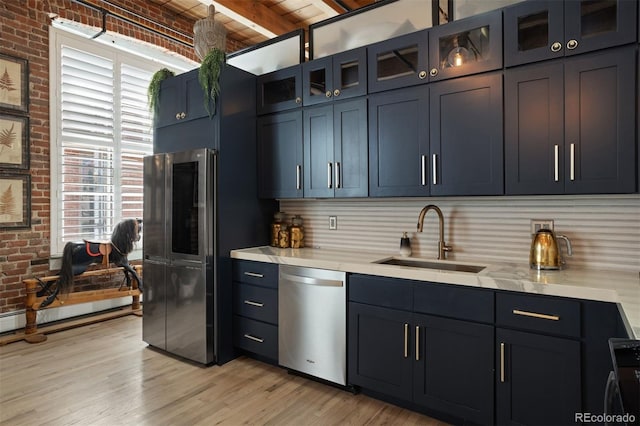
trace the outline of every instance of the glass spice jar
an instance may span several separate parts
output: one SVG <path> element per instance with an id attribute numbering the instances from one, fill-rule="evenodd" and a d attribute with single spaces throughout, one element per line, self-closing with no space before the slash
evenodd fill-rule
<path id="1" fill-rule="evenodd" d="M 292 224 L 290 228 L 290 236 L 291 248 L 304 248 L 304 233 L 303 220 L 300 215 L 297 215 L 292 218 Z"/>
<path id="2" fill-rule="evenodd" d="M 279 235 L 278 240 L 278 246 L 281 248 L 289 248 L 290 244 L 290 233 L 289 229 L 287 225 L 283 223 L 280 227 L 278 235 Z"/>
<path id="3" fill-rule="evenodd" d="M 284 212 L 275 212 L 273 221 L 271 225 L 271 241 L 270 245 L 274 247 L 280 247 L 279 238 L 279 232 L 284 222 Z"/>

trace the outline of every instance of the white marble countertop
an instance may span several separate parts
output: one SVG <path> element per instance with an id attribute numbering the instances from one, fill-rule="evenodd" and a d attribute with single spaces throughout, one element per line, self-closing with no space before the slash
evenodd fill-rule
<path id="1" fill-rule="evenodd" d="M 375 262 L 392 257 L 380 253 L 327 249 L 306 248 L 300 249 L 283 249 L 266 246 L 231 251 L 231 258 L 357 273 L 485 288 L 505 290 L 617 303 L 628 331 L 640 339 L 640 272 L 628 272 L 571 268 L 558 271 L 537 271 L 530 269 L 527 264 L 470 262 L 442 262 L 446 263 L 469 264 L 487 266 L 480 273 L 471 273 L 380 264 Z M 434 259 L 420 259 L 430 261 Z"/>

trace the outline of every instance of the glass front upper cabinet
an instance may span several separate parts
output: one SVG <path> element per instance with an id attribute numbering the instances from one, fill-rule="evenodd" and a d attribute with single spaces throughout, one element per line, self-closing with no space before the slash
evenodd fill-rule
<path id="1" fill-rule="evenodd" d="M 429 75 L 430 80 L 433 81 L 502 68 L 502 10 L 497 10 L 435 27 L 431 29 L 429 37 L 430 66 Z"/>
<path id="2" fill-rule="evenodd" d="M 506 66 L 511 66 L 590 51 L 630 43 L 636 41 L 636 26 L 637 2 L 624 0 L 585 0 L 579 1 L 531 0 L 504 9 L 504 53 Z"/>
<path id="3" fill-rule="evenodd" d="M 377 92 L 397 88 L 420 84 L 428 82 L 428 30 L 422 30 L 370 45 L 367 49 L 368 73 L 368 86 L 369 92 Z"/>
<path id="4" fill-rule="evenodd" d="M 302 68 L 303 88 L 303 105 L 311 105 L 329 101 L 349 98 L 367 94 L 366 48 L 360 48 L 339 53 L 304 63 Z"/>
<path id="5" fill-rule="evenodd" d="M 303 106 L 302 105 L 301 65 L 295 65 L 258 76 L 257 79 L 257 114 L 263 114 L 286 110 Z"/>

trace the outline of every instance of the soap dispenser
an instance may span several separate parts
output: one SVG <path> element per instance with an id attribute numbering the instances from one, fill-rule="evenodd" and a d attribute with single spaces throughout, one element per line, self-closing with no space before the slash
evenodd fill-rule
<path id="1" fill-rule="evenodd" d="M 401 236 L 400 245 L 400 255 L 409 257 L 412 253 L 410 239 L 407 234 L 407 232 L 404 232 L 402 238 Z"/>

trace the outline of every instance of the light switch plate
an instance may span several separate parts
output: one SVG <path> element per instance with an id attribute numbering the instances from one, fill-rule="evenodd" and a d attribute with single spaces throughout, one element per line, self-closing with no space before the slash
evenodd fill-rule
<path id="1" fill-rule="evenodd" d="M 337 216 L 329 216 L 329 230 L 337 230 Z"/>

